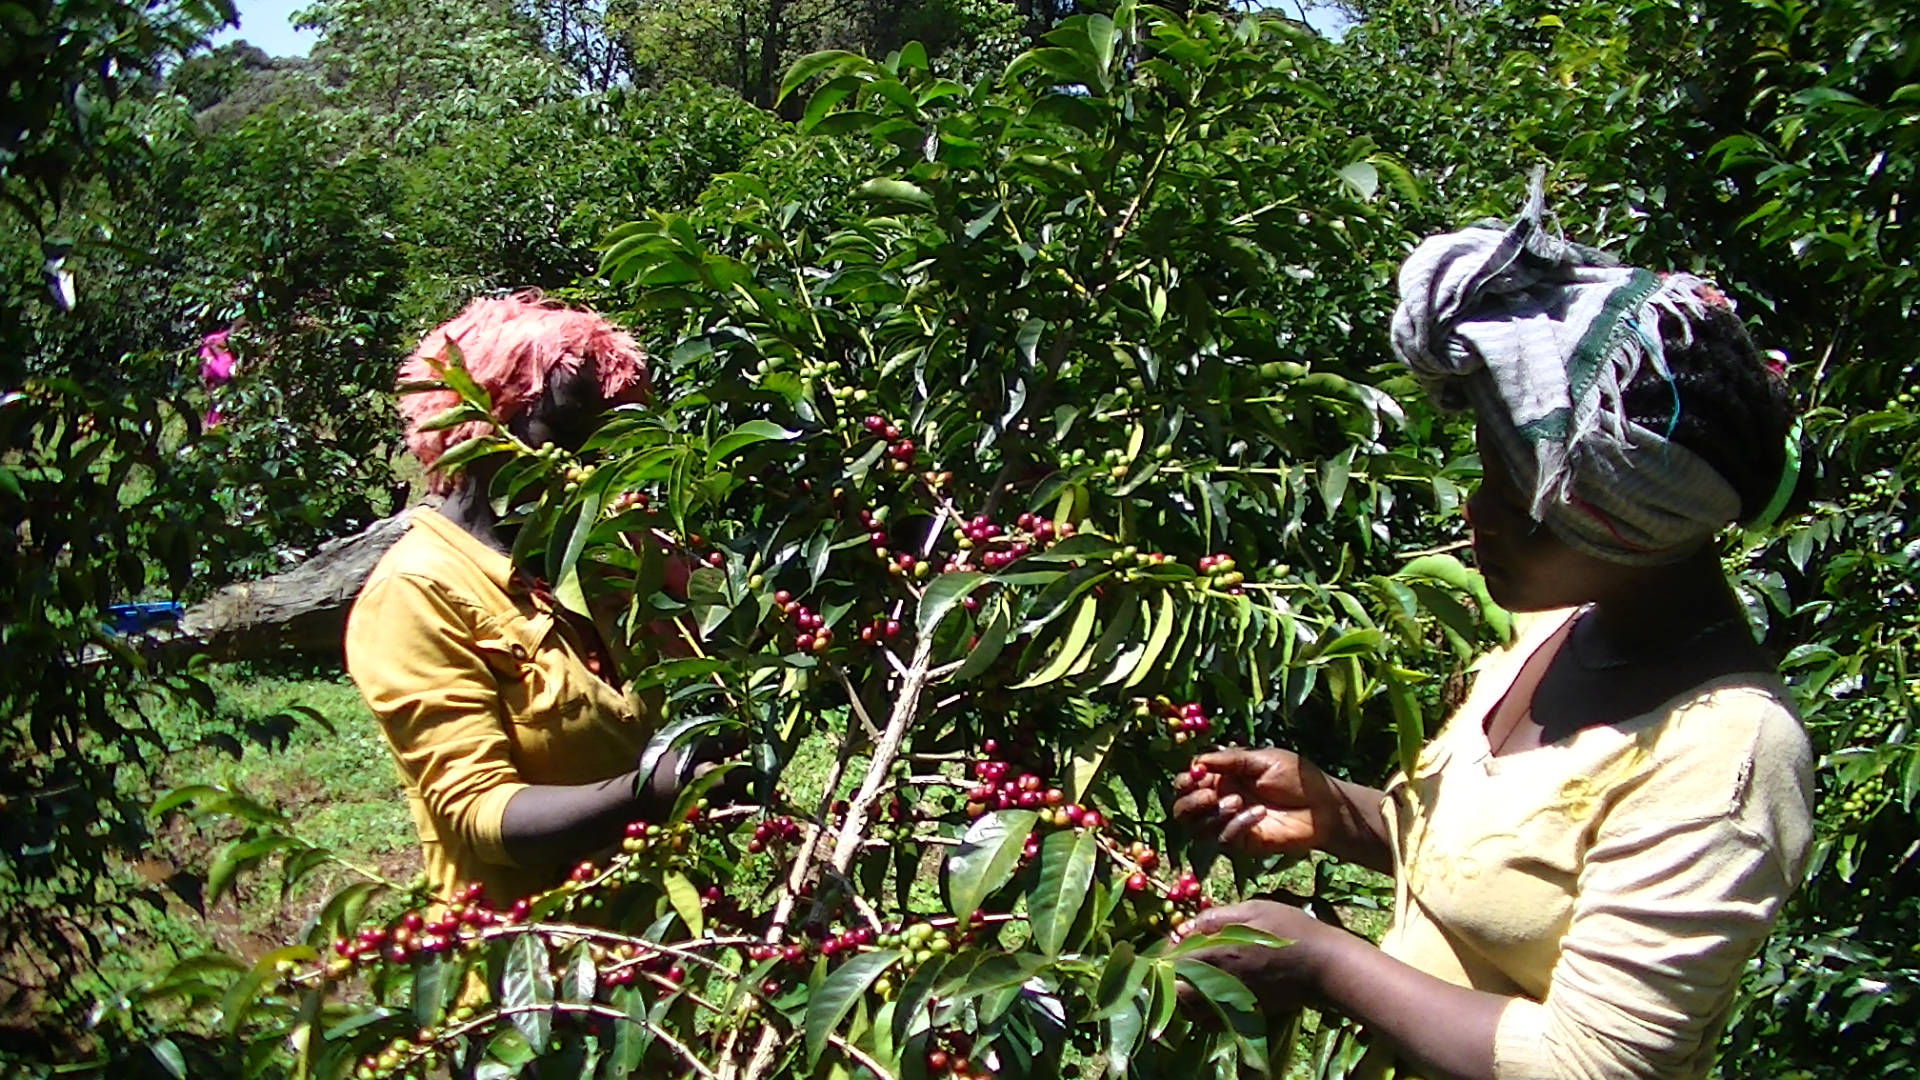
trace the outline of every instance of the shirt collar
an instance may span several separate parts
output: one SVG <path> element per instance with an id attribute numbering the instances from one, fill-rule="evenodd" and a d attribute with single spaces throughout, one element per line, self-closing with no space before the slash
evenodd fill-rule
<path id="1" fill-rule="evenodd" d="M 449 520 L 436 509 L 422 508 L 414 512 L 411 521 L 412 525 L 426 530 L 469 560 L 495 585 L 504 592 L 519 590 L 521 583 L 515 581 L 515 572 L 510 558 L 488 546 Z"/>

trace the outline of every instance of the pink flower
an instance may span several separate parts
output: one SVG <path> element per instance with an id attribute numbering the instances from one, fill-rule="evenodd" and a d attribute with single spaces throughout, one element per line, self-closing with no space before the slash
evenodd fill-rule
<path id="1" fill-rule="evenodd" d="M 218 426 L 221 421 L 221 413 L 218 407 L 215 406 L 208 409 L 203 419 L 203 430 L 210 430 Z"/>
<path id="2" fill-rule="evenodd" d="M 236 359 L 228 348 L 229 330 L 221 330 L 204 335 L 199 355 L 203 362 L 201 370 L 202 380 L 209 388 L 224 384 L 232 378 L 236 365 Z"/>

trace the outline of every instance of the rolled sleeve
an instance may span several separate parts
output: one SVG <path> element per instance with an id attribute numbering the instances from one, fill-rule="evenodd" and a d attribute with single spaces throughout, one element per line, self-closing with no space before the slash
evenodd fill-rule
<path id="1" fill-rule="evenodd" d="M 496 677 L 476 645 L 480 614 L 428 579 L 413 574 L 396 574 L 369 584 L 358 600 L 345 641 L 349 671 L 379 723 L 403 773 L 432 820 L 436 832 L 451 832 L 447 839 L 471 849 L 483 862 L 515 866 L 503 843 L 501 826 L 507 802 L 525 786 L 512 759 L 512 745 L 505 729 Z"/>
<path id="2" fill-rule="evenodd" d="M 1758 949 L 1794 882 L 1771 839 L 1754 833 L 1728 815 L 1693 820 L 1637 823 L 1609 832 L 1605 827 L 1588 853 L 1571 922 L 1544 1002 L 1516 999 L 1504 1010 L 1495 1039 L 1495 1080 L 1671 1080 L 1705 1075 L 1747 959 Z"/>

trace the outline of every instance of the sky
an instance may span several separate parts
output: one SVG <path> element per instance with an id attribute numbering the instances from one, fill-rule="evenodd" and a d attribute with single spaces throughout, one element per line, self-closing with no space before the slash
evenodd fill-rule
<path id="1" fill-rule="evenodd" d="M 291 23 L 291 13 L 306 6 L 309 0 L 236 0 L 241 26 L 224 30 L 212 37 L 211 45 L 219 45 L 243 39 L 272 56 L 306 56 L 317 39 L 317 31 L 295 30 Z M 1320 30 L 1337 36 L 1344 27 L 1343 21 L 1333 11 L 1314 5 L 1311 1 L 1303 6 L 1308 21 Z"/>
<path id="2" fill-rule="evenodd" d="M 291 23 L 291 13 L 308 6 L 308 0 L 236 0 L 241 23 L 238 28 L 228 28 L 213 36 L 210 43 L 216 46 L 243 39 L 272 56 L 305 56 L 318 38 L 317 32 L 310 30 L 295 31 Z"/>

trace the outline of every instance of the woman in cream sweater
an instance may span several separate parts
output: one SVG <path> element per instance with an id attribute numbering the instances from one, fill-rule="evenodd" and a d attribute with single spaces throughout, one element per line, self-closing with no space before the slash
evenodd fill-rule
<path id="1" fill-rule="evenodd" d="M 1626 268 L 1548 233 L 1538 188 L 1511 229 L 1478 227 L 1426 240 L 1403 268 L 1393 344 L 1442 406 L 1474 410 L 1484 481 L 1467 506 L 1477 561 L 1495 600 L 1517 613 L 1515 641 L 1480 666 L 1471 694 L 1407 774 L 1396 774 L 1382 791 L 1336 780 L 1284 749 L 1208 753 L 1180 784 L 1176 812 L 1244 850 L 1276 854 L 1322 850 L 1396 876 L 1396 917 L 1379 947 L 1280 903 L 1253 901 L 1205 912 L 1186 933 L 1245 923 L 1295 943 L 1285 949 L 1215 946 L 1205 958 L 1243 978 L 1273 1008 L 1310 1003 L 1358 1018 L 1375 1038 L 1372 1068 L 1396 1056 L 1400 1075 L 1437 1080 L 1693 1080 L 1707 1075 L 1742 972 L 1802 874 L 1811 833 L 1812 757 L 1787 691 L 1751 635 L 1712 542 L 1723 525 L 1777 515 L 1791 489 L 1788 394 L 1716 289 L 1696 277 Z"/>

